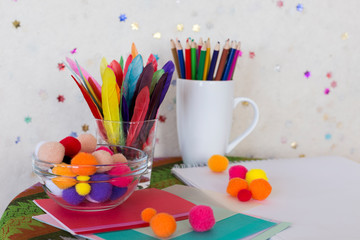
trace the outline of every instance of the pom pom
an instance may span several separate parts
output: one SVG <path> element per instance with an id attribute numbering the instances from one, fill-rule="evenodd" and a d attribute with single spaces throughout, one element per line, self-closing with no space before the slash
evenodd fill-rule
<path id="1" fill-rule="evenodd" d="M 173 216 L 169 214 L 165 213 L 159 213 L 152 217 L 150 222 L 150 226 L 153 231 L 155 235 L 161 238 L 166 238 L 172 235 L 176 230 L 177 225 L 175 220 Z"/>
<path id="2" fill-rule="evenodd" d="M 79 151 L 84 152 L 91 153 L 95 151 L 96 150 L 97 142 L 96 138 L 91 134 L 82 134 L 77 137 L 81 144 L 81 150 Z"/>
<path id="3" fill-rule="evenodd" d="M 76 180 L 73 178 L 77 175 L 73 173 L 71 168 L 70 165 L 68 165 L 63 163 L 57 165 L 52 169 L 52 173 L 58 176 L 54 178 L 52 178 L 52 182 L 59 188 L 62 189 L 66 189 L 71 187 L 75 185 L 76 184 Z"/>
<path id="4" fill-rule="evenodd" d="M 234 178 L 230 179 L 226 190 L 230 195 L 235 197 L 237 196 L 239 191 L 243 189 L 248 189 L 248 185 L 247 181 L 241 178 Z"/>
<path id="5" fill-rule="evenodd" d="M 90 180 L 93 181 L 97 181 L 93 183 L 91 183 L 91 190 L 89 194 L 89 197 L 93 200 L 97 202 L 104 202 L 110 199 L 110 197 L 112 193 L 113 186 L 108 182 L 110 178 L 107 174 L 96 174 L 92 175 Z M 99 182 L 102 181 L 104 182 Z"/>
<path id="6" fill-rule="evenodd" d="M 57 164 L 57 163 L 61 163 L 64 157 L 65 153 L 65 149 L 63 145 L 61 143 L 57 142 L 45 142 L 39 147 L 38 154 L 38 159 L 44 161 Z"/>
<path id="7" fill-rule="evenodd" d="M 116 163 L 126 163 L 127 161 L 126 157 L 122 154 L 121 153 L 117 153 L 113 155 L 112 154 L 113 162 Z"/>
<path id="8" fill-rule="evenodd" d="M 113 150 L 111 150 L 107 147 L 103 146 L 100 147 L 95 150 L 97 151 L 102 150 L 110 153 L 111 157 L 114 153 L 111 151 Z"/>
<path id="9" fill-rule="evenodd" d="M 91 188 L 90 184 L 86 183 L 79 183 L 75 185 L 76 192 L 80 195 L 83 196 L 85 196 L 90 193 L 91 189 Z"/>
<path id="10" fill-rule="evenodd" d="M 241 165 L 235 165 L 229 168 L 229 179 L 235 178 L 236 177 L 240 178 L 245 179 L 247 171 L 248 171 L 247 168 Z"/>
<path id="11" fill-rule="evenodd" d="M 225 156 L 219 155 L 213 155 L 213 156 L 209 158 L 208 162 L 208 166 L 212 171 L 217 172 L 221 172 L 226 170 L 228 166 L 229 162 L 227 158 Z"/>
<path id="12" fill-rule="evenodd" d="M 72 163 L 71 162 L 72 157 L 67 156 L 65 155 L 62 162 L 68 164 Z"/>
<path id="13" fill-rule="evenodd" d="M 98 150 L 92 153 L 92 154 L 96 159 L 99 165 L 108 165 L 113 163 L 113 159 L 111 155 L 108 151 L 102 150 Z M 99 173 L 102 173 L 110 170 L 111 168 L 112 170 L 112 166 L 102 166 L 97 169 L 98 174 Z"/>
<path id="14" fill-rule="evenodd" d="M 85 197 L 80 195 L 76 192 L 75 187 L 70 187 L 72 188 L 65 189 L 63 192 L 62 196 L 65 201 L 72 205 L 79 205 L 85 198 Z"/>
<path id="15" fill-rule="evenodd" d="M 39 149 L 41 146 L 42 145 L 47 141 L 42 141 L 38 143 L 35 148 L 35 154 L 38 158 L 38 153 Z"/>
<path id="16" fill-rule="evenodd" d="M 202 232 L 210 230 L 214 225 L 215 224 L 215 220 L 212 208 L 208 206 L 202 205 L 197 205 L 192 208 L 189 213 L 189 220 L 190 224 L 194 230 L 194 231 L 198 232 Z"/>
<path id="17" fill-rule="evenodd" d="M 250 200 L 252 196 L 251 190 L 250 192 L 248 189 L 243 189 L 239 191 L 237 195 L 238 200 L 242 202 L 246 202 Z"/>
<path id="18" fill-rule="evenodd" d="M 58 164 L 52 169 L 52 173 L 56 175 L 62 176 L 66 176 L 75 177 L 76 175 L 72 170 L 71 166 L 67 164 L 63 163 L 59 164 Z"/>
<path id="19" fill-rule="evenodd" d="M 151 218 L 155 216 L 157 213 L 157 211 L 153 208 L 145 208 L 141 213 L 141 219 L 146 222 L 150 222 Z"/>
<path id="20" fill-rule="evenodd" d="M 77 183 L 75 179 L 70 177 L 54 177 L 56 178 L 52 178 L 53 183 L 58 187 L 61 189 L 67 189 L 73 186 Z"/>
<path id="21" fill-rule="evenodd" d="M 253 199 L 259 200 L 263 200 L 267 198 L 270 194 L 272 190 L 272 188 L 268 181 L 264 180 L 266 179 L 256 179 L 251 182 L 249 186 L 249 188 L 252 194 Z"/>
<path id="22" fill-rule="evenodd" d="M 72 171 L 78 175 L 91 175 L 95 173 L 97 169 L 92 165 L 97 165 L 98 163 L 95 157 L 91 154 L 83 152 L 81 152 L 76 155 L 75 155 L 71 161 Z"/>
<path id="23" fill-rule="evenodd" d="M 76 154 L 80 152 L 81 146 L 81 144 L 79 140 L 71 136 L 68 136 L 60 141 L 60 143 L 64 146 L 65 150 L 65 155 L 71 157 L 75 156 Z"/>
<path id="24" fill-rule="evenodd" d="M 112 193 L 110 197 L 110 200 L 116 200 L 123 196 L 127 191 L 129 189 L 126 187 L 119 187 L 113 186 L 112 191 Z"/>
<path id="25" fill-rule="evenodd" d="M 53 195 L 61 197 L 62 195 L 63 190 L 58 187 L 52 180 L 47 179 L 46 181 L 45 179 L 45 183 L 46 187 Z"/>
<path id="26" fill-rule="evenodd" d="M 122 176 L 131 173 L 131 169 L 126 165 L 119 165 L 119 166 L 112 168 L 108 173 L 109 175 L 114 176 L 120 176 L 112 178 L 110 182 L 115 186 L 120 187 L 126 187 L 132 182 L 133 178 L 132 176 Z"/>
<path id="27" fill-rule="evenodd" d="M 246 180 L 249 184 L 250 183 L 254 180 L 257 179 L 266 179 L 264 180 L 268 181 L 268 179 L 264 170 L 260 169 L 253 169 L 249 170 L 246 174 Z"/>

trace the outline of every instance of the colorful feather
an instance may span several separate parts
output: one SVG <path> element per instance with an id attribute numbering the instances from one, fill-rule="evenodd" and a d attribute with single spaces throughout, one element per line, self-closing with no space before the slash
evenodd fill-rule
<path id="1" fill-rule="evenodd" d="M 164 73 L 156 85 L 150 100 L 148 111 L 146 116 L 146 120 L 148 120 L 155 119 L 157 112 L 158 108 L 160 105 L 160 100 L 161 94 L 163 90 L 164 85 L 168 75 L 167 73 Z"/>
<path id="2" fill-rule="evenodd" d="M 120 128 L 119 123 L 120 119 L 119 112 L 118 98 L 116 90 L 117 83 L 116 82 L 116 78 L 114 73 L 111 69 L 107 67 L 104 71 L 103 75 L 102 96 L 102 105 L 104 117 L 104 120 L 110 122 L 105 122 L 105 127 L 107 131 L 107 135 L 108 137 L 109 143 L 114 144 L 118 144 L 119 140 Z"/>
<path id="3" fill-rule="evenodd" d="M 160 99 L 159 104 L 160 105 L 165 97 L 166 94 L 171 83 L 172 78 L 175 68 L 174 63 L 172 61 L 168 61 L 163 67 L 164 71 L 168 74 L 167 77 L 166 81 L 165 81 L 163 89 L 161 95 Z"/>
<path id="4" fill-rule="evenodd" d="M 164 70 L 162 69 L 160 69 L 156 71 L 153 76 L 150 88 L 150 93 L 151 95 L 153 91 L 155 86 L 158 82 L 160 78 L 164 73 Z"/>
<path id="5" fill-rule="evenodd" d="M 134 43 L 132 43 L 131 52 L 131 53 L 133 60 L 138 54 L 137 48 L 136 47 Z"/>
<path id="6" fill-rule="evenodd" d="M 127 59 L 125 63 L 125 65 L 123 73 L 123 78 L 125 79 L 128 69 L 128 68 L 131 63 L 133 59 L 131 54 L 130 54 Z"/>
<path id="7" fill-rule="evenodd" d="M 94 93 L 98 99 L 101 104 L 102 99 L 101 98 L 101 93 L 96 86 L 94 80 L 90 77 L 89 76 L 88 81 L 94 92 Z"/>
<path id="8" fill-rule="evenodd" d="M 101 60 L 100 65 L 100 72 L 102 80 L 103 78 L 103 77 L 106 67 L 107 69 L 108 63 L 105 57 L 104 56 Z"/>
<path id="9" fill-rule="evenodd" d="M 150 54 L 149 58 L 148 59 L 147 64 L 152 63 L 154 70 L 155 71 L 157 71 L 158 64 L 156 58 L 152 55 L 154 54 Z"/>
<path id="10" fill-rule="evenodd" d="M 131 103 L 135 90 L 138 79 L 143 70 L 143 60 L 141 55 L 137 55 L 139 56 L 135 57 L 129 66 L 128 69 L 125 79 L 123 83 L 124 89 L 124 93 L 127 103 Z"/>
<path id="11" fill-rule="evenodd" d="M 110 63 L 110 67 L 113 71 L 116 77 L 116 80 L 117 84 L 121 90 L 123 79 L 123 72 L 120 64 L 115 60 L 114 60 Z"/>
<path id="12" fill-rule="evenodd" d="M 135 143 L 134 142 L 138 136 L 143 125 L 143 121 L 145 120 L 146 114 L 147 114 L 150 100 L 150 96 L 149 89 L 148 87 L 144 87 L 139 93 L 136 99 L 134 110 L 134 113 L 131 119 L 131 125 L 130 125 L 126 142 L 126 146 L 131 146 Z M 136 146 L 139 147 L 141 146 Z"/>
<path id="13" fill-rule="evenodd" d="M 119 63 L 122 69 L 123 71 L 124 69 L 124 60 L 122 55 L 120 58 L 120 59 Z"/>

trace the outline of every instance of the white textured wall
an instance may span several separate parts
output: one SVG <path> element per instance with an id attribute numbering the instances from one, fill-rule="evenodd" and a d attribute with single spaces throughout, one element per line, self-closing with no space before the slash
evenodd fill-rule
<path id="1" fill-rule="evenodd" d="M 82 133 L 82 125 L 91 124 L 92 116 L 79 91 L 71 79 L 68 70 L 61 71 L 56 67 L 67 57 L 75 58 L 94 76 L 99 79 L 99 62 L 103 55 L 109 60 L 129 54 L 131 43 L 135 42 L 140 53 L 146 58 L 151 53 L 158 54 L 161 67 L 171 57 L 168 39 L 178 37 L 184 43 L 187 36 L 197 39 L 210 37 L 213 43 L 219 40 L 223 44 L 225 39 L 241 40 L 243 56 L 239 59 L 235 75 L 236 81 L 236 95 L 253 98 L 258 104 L 261 114 L 260 121 L 255 131 L 233 151 L 232 155 L 263 157 L 284 157 L 311 156 L 335 154 L 359 161 L 360 152 L 358 139 L 359 133 L 360 70 L 358 66 L 360 62 L 360 33 L 358 11 L 360 3 L 354 0 L 344 1 L 327 0 L 321 1 L 284 1 L 281 8 L 276 0 L 210 1 L 170 0 L 103 1 L 87 0 L 78 1 L 70 0 L 55 1 L 43 0 L 0 0 L 0 120 L 1 124 L 0 147 L 1 164 L 0 173 L 1 186 L 0 203 L 0 213 L 15 195 L 37 181 L 31 170 L 31 155 L 37 143 L 42 140 L 59 140 L 73 132 L 78 134 Z M 179 156 L 179 150 L 177 141 L 175 107 L 175 86 L 171 86 L 159 113 L 167 118 L 159 127 L 157 137 L 156 156 Z M 233 136 L 240 133 L 252 114 L 249 107 L 241 106 L 236 110 Z M 120 23 L 119 14 L 126 14 L 127 20 Z M 303 11 L 297 11 L 296 7 L 299 2 L 304 6 Z M 64 95 L 65 102 L 57 102 L 58 95 Z M 20 28 L 13 27 L 14 20 L 20 21 Z M 181 32 L 177 30 L 177 24 L 183 24 L 184 28 Z M 192 30 L 194 24 L 201 26 L 198 32 Z M 155 32 L 161 33 L 160 39 L 152 38 Z M 132 23 L 138 23 L 138 30 L 132 30 Z M 303 76 L 307 70 L 312 74 L 308 79 Z M 330 88 L 330 94 L 323 94 L 326 88 Z M 255 57 L 250 59 L 250 52 L 255 53 Z M 69 52 L 77 47 L 75 55 Z M 333 76 L 327 78 L 329 71 Z"/>

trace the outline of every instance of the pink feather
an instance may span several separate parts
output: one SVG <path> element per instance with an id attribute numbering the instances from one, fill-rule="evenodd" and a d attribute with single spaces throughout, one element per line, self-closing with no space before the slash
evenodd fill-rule
<path id="1" fill-rule="evenodd" d="M 154 70 L 155 73 L 157 70 L 157 68 L 158 64 L 156 58 L 152 55 L 154 54 L 150 54 L 150 55 L 149 57 L 146 65 L 150 63 L 152 63 Z"/>

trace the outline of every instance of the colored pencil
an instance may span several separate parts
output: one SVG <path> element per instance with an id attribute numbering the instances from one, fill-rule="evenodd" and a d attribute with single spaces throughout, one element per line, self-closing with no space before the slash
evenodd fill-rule
<path id="1" fill-rule="evenodd" d="M 171 50 L 175 64 L 176 70 L 178 74 L 178 77 L 181 78 L 181 74 L 180 69 L 178 57 L 175 43 L 173 39 L 171 39 L 170 42 L 171 46 Z"/>
<path id="2" fill-rule="evenodd" d="M 199 61 L 197 77 L 197 80 L 202 80 L 203 78 L 204 67 L 205 63 L 206 53 L 206 47 L 205 43 L 202 47 L 200 54 Z"/>
<path id="3" fill-rule="evenodd" d="M 208 80 L 213 80 L 213 76 L 215 68 L 217 61 L 218 56 L 220 48 L 220 44 L 218 41 L 217 44 L 216 44 L 214 49 L 212 58 L 208 74 L 207 79 Z"/>
<path id="4" fill-rule="evenodd" d="M 185 53 L 185 65 L 186 79 L 191 79 L 192 72 L 191 65 L 192 65 L 191 62 L 191 52 L 190 47 L 189 40 L 188 38 L 186 42 Z"/>
<path id="5" fill-rule="evenodd" d="M 200 38 L 199 41 L 197 49 L 197 66 L 199 63 L 199 61 L 202 47 L 204 43 L 203 42 L 202 38 Z"/>
<path id="6" fill-rule="evenodd" d="M 230 49 L 229 42 L 229 38 L 225 43 L 225 45 L 222 52 L 220 60 L 217 71 L 216 75 L 214 80 L 221 80 L 221 79 L 224 69 L 229 52 L 229 47 Z"/>
<path id="7" fill-rule="evenodd" d="M 181 78 L 185 79 L 186 75 L 185 74 L 185 64 L 183 50 L 180 40 L 178 40 L 177 45 L 177 50 L 179 62 L 180 70 L 181 74 Z"/>
<path id="8" fill-rule="evenodd" d="M 210 44 L 210 40 L 209 38 L 206 42 L 206 54 L 204 67 L 203 80 L 207 80 L 207 77 L 210 65 L 210 51 L 211 47 Z"/>
<path id="9" fill-rule="evenodd" d="M 236 41 L 232 42 L 231 48 L 230 50 L 228 59 L 226 64 L 224 70 L 222 78 L 222 80 L 227 80 L 228 78 L 228 77 L 232 63 L 233 60 L 235 55 L 236 49 L 236 42 L 234 42 Z"/>
<path id="10" fill-rule="evenodd" d="M 192 41 L 191 46 L 191 79 L 196 79 L 196 75 L 197 59 L 196 53 L 197 49 L 196 50 L 196 45 L 195 41 Z"/>
<path id="11" fill-rule="evenodd" d="M 231 65 L 230 71 L 228 75 L 227 80 L 232 80 L 233 78 L 234 71 L 236 64 L 238 58 L 240 53 L 240 42 L 238 42 L 234 58 Z"/>

